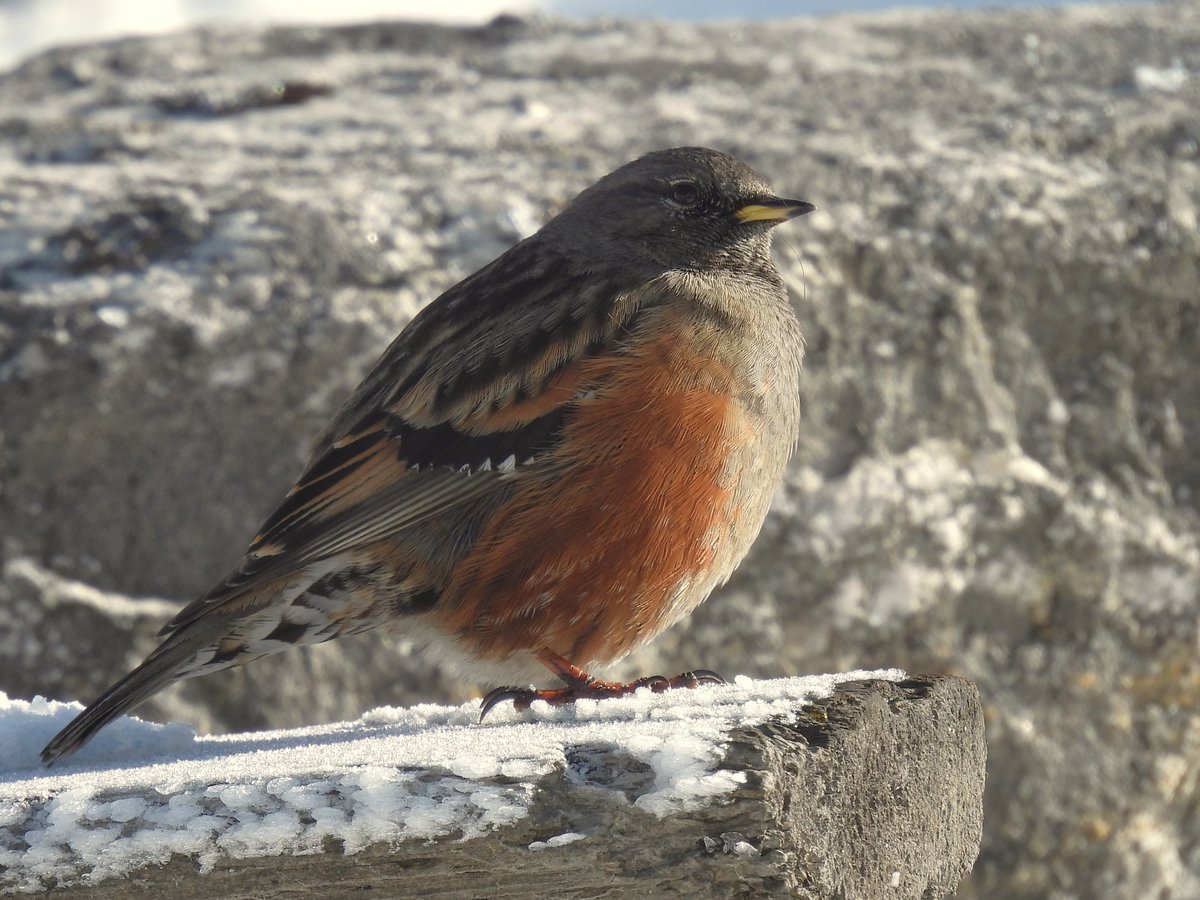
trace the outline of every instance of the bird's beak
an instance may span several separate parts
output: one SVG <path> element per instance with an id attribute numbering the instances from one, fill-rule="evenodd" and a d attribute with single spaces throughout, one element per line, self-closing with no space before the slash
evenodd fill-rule
<path id="1" fill-rule="evenodd" d="M 770 197 L 759 199 L 736 210 L 735 216 L 741 223 L 758 222 L 766 222 L 777 223 L 801 216 L 813 211 L 816 207 L 812 204 L 804 201 Z"/>

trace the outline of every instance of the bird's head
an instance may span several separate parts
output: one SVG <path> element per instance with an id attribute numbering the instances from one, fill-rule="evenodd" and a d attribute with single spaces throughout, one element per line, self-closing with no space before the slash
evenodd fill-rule
<path id="1" fill-rule="evenodd" d="M 734 268 L 760 268 L 769 262 L 769 232 L 773 226 L 814 210 L 812 203 L 778 197 L 767 181 L 735 157 L 711 149 L 690 147 L 656 151 L 618 168 L 581 193 L 555 221 L 553 230 L 571 242 L 591 242 L 605 259 L 626 259 L 630 265 L 645 264 L 671 269 Z"/>

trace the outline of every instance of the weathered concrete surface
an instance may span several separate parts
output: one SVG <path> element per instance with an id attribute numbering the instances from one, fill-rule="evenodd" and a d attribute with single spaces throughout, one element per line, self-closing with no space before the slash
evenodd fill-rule
<path id="1" fill-rule="evenodd" d="M 826 701 L 758 726 L 734 728 L 728 734 L 729 749 L 718 768 L 746 775 L 745 784 L 701 807 L 661 818 L 632 804 L 651 784 L 638 775 L 646 767 L 599 746 L 563 747 L 569 765 L 538 782 L 530 814 L 515 825 L 466 841 L 442 840 L 373 846 L 348 857 L 335 845 L 316 855 L 220 861 L 210 873 L 198 874 L 194 861 L 183 859 L 84 888 L 56 890 L 55 896 L 216 898 L 314 896 L 492 898 L 632 897 L 661 898 L 799 897 L 808 900 L 932 900 L 950 896 L 976 857 L 982 828 L 985 751 L 982 708 L 975 687 L 962 679 L 921 676 L 898 683 L 879 681 L 848 683 Z M 566 833 L 583 833 L 585 838 L 560 847 L 530 849 L 532 843 Z"/>
<path id="2" fill-rule="evenodd" d="M 1190 2 L 1056 10 L 838 18 L 739 26 L 501 21 L 473 31 L 384 24 L 349 28 L 194 33 L 44 53 L 0 79 L 0 532 L 4 556 L 121 595 L 186 600 L 221 576 L 297 470 L 305 443 L 415 308 L 521 236 L 597 175 L 649 148 L 698 142 L 740 153 L 786 191 L 822 207 L 781 238 L 778 252 L 809 340 L 803 440 L 783 494 L 751 559 L 720 594 L 617 674 L 704 667 L 760 675 L 884 665 L 968 675 L 985 696 L 992 755 L 983 853 L 960 897 L 1200 897 L 1200 366 L 1200 8 Z M 156 710 L 226 729 L 341 718 L 381 702 L 460 698 L 471 688 L 369 636 L 189 685 Z M 128 645 L 56 625 L 47 644 L 71 648 L 34 655 L 23 627 L 0 633 L 0 686 L 61 696 L 88 694 L 83 660 L 95 659 L 95 690 L 130 661 Z M 46 592 L 13 574 L 2 588 L 22 623 L 59 619 L 34 609 Z"/>

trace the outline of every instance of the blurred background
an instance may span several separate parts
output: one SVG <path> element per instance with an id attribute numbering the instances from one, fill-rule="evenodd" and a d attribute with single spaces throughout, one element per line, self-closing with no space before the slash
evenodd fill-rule
<path id="1" fill-rule="evenodd" d="M 610 674 L 618 677 L 698 667 L 762 676 L 893 666 L 962 675 L 978 683 L 986 707 L 990 762 L 983 851 L 962 898 L 1200 898 L 1200 214 L 1200 6 L 1192 2 L 923 9 L 834 4 L 439 5 L 450 24 L 412 24 L 399 4 L 338 3 L 336 24 L 313 4 L 109 3 L 0 3 L 0 609 L 0 692 L 86 700 L 142 658 L 169 613 L 220 579 L 299 470 L 309 441 L 398 330 L 427 301 L 532 231 L 598 176 L 652 148 L 701 143 L 742 156 L 786 195 L 812 200 L 820 210 L 777 234 L 777 256 L 808 339 L 802 442 L 759 542 L 733 580 L 690 618 Z M 213 731 L 291 726 L 352 717 L 375 705 L 465 700 L 479 691 L 441 671 L 400 635 L 350 638 L 182 685 L 139 710 Z"/>
<path id="2" fill-rule="evenodd" d="M 804 15 L 856 12 L 902 7 L 945 8 L 1052 6 L 1060 4 L 1025 0 L 929 0 L 905 3 L 900 0 L 763 0 L 743 2 L 736 0 L 493 0 L 447 0 L 433 5 L 425 0 L 344 0 L 334 4 L 321 0 L 93 0 L 0 0 L 0 67 L 11 65 L 22 56 L 50 46 L 133 35 L 156 34 L 204 24 L 233 23 L 260 25 L 275 23 L 322 25 L 393 18 L 477 24 L 501 14 L 541 13 L 556 16 L 658 17 L 688 21 L 775 19 Z"/>

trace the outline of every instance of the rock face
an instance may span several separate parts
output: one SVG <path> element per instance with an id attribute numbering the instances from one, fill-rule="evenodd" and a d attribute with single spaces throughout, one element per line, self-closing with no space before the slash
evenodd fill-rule
<path id="1" fill-rule="evenodd" d="M 479 835 L 381 841 L 354 848 L 331 834 L 322 853 L 225 856 L 261 824 L 251 810 L 225 808 L 207 791 L 210 822 L 242 821 L 215 843 L 225 851 L 201 875 L 194 860 L 174 855 L 165 865 L 141 865 L 123 877 L 55 891 L 60 896 L 218 898 L 236 896 L 271 898 L 303 895 L 404 897 L 555 898 L 566 896 L 628 896 L 661 898 L 798 897 L 807 900 L 933 900 L 950 896 L 976 857 L 982 830 L 985 753 L 982 706 L 973 684 L 953 677 L 918 677 L 899 682 L 877 680 L 843 683 L 830 697 L 754 726 L 727 722 L 718 739 L 727 748 L 709 772 L 697 770 L 684 780 L 719 780 L 730 787 L 683 803 L 644 805 L 663 777 L 622 747 L 570 737 L 557 750 L 562 763 L 529 785 L 498 774 L 455 785 L 461 797 L 490 791 L 526 797 L 522 814 Z M 342 772 L 371 772 L 375 782 L 384 778 L 379 766 L 347 765 L 332 755 L 322 774 L 323 804 L 354 809 L 353 820 L 366 813 L 352 803 L 356 788 L 337 782 Z M 672 740 L 679 745 L 712 740 L 711 729 L 679 719 Z M 132 802 L 144 810 L 143 792 L 105 792 L 108 810 Z M 182 807 L 177 785 L 151 789 L 154 803 Z M 406 771 L 420 782 L 447 779 L 444 771 Z M 662 718 L 641 720 L 646 741 Z M 257 791 L 252 783 L 240 785 L 234 794 Z M 669 742 L 662 754 L 679 755 Z M 70 779 L 59 790 L 71 793 Z"/>
<path id="2" fill-rule="evenodd" d="M 298 470 L 306 442 L 419 305 L 530 231 L 596 176 L 650 148 L 703 143 L 742 155 L 785 192 L 821 207 L 778 241 L 778 254 L 808 338 L 804 434 L 784 491 L 750 560 L 714 599 L 614 675 L 695 667 L 760 675 L 886 665 L 962 674 L 979 683 L 990 725 L 991 764 L 982 856 L 960 897 L 1186 897 L 1200 896 L 1200 455 L 1200 32 L 1200 8 L 1185 3 L 1025 12 L 910 14 L 724 26 L 500 20 L 474 31 L 386 23 L 352 28 L 212 31 L 51 51 L 0 77 L 0 530 L 5 560 L 0 686 L 12 693 L 87 696 L 146 650 L 159 614 L 125 616 L 141 637 L 125 639 L 77 603 L 90 590 L 184 601 L 219 579 Z M 151 710 L 220 729 L 342 718 L 377 703 L 461 698 L 468 689 L 395 645 L 367 636 L 184 687 Z"/>

